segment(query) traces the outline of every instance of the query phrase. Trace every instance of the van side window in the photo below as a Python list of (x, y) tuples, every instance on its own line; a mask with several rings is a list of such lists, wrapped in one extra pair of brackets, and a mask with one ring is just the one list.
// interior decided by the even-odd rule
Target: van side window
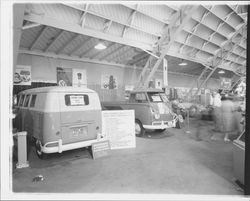
[(135, 101), (139, 103), (143, 103), (147, 102), (147, 99), (145, 93), (137, 93), (135, 96)]
[(88, 95), (84, 94), (66, 94), (65, 97), (65, 105), (70, 106), (81, 106), (88, 105), (89, 103), (89, 99)]
[(30, 107), (34, 107), (35, 106), (36, 96), (38, 95), (32, 95), (30, 106)]
[(26, 95), (26, 96), (24, 104), (24, 107), (28, 107), (28, 105), (30, 98), (30, 94)]
[(22, 106), (23, 104), (25, 94), (24, 96), (24, 94), (20, 96), (19, 102), (18, 106)]

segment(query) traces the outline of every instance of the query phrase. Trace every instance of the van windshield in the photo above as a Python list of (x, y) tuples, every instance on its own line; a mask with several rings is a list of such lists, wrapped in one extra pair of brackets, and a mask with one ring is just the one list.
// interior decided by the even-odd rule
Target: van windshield
[(148, 92), (148, 95), (150, 102), (164, 102), (159, 92)]

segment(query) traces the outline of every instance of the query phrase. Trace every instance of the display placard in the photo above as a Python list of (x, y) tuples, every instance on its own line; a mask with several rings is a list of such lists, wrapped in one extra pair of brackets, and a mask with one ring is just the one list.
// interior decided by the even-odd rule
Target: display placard
[(93, 158), (95, 159), (106, 156), (109, 154), (110, 148), (110, 144), (108, 140), (104, 141), (102, 141), (94, 143), (93, 143), (91, 147), (92, 149)]
[(77, 96), (71, 95), (70, 97), (70, 101), (71, 105), (85, 105), (84, 101), (84, 97), (82, 96)]
[(135, 123), (134, 110), (114, 110), (110, 111), (102, 111), (102, 131), (103, 133), (107, 138), (110, 142), (110, 146), (111, 150), (113, 149), (132, 148), (136, 147), (135, 132)]

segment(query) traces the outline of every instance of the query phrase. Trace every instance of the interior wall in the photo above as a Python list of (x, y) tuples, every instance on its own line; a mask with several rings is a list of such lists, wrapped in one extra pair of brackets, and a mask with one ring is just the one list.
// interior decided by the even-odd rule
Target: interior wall
[[(126, 68), (115, 66), (103, 64), (92, 63), (77, 61), (72, 61), (39, 56), (24, 54), (19, 54), (18, 56), (17, 65), (26, 65), (31, 66), (31, 74), (33, 82), (40, 82), (57, 83), (56, 67), (68, 68), (72, 68), (85, 69), (87, 76), (87, 87), (97, 91), (102, 101), (119, 100), (124, 99), (124, 91), (125, 85), (133, 85), (139, 80), (137, 80), (141, 71), (137, 69), (133, 68)], [(169, 87), (183, 87), (190, 88), (197, 85), (196, 84), (197, 77), (186, 75), (181, 75), (177, 74), (169, 73), (168, 78)], [(119, 89), (113, 90), (102, 89), (101, 85), (102, 75), (113, 75), (117, 78), (118, 88)], [(214, 88), (218, 88), (219, 84), (219, 80), (210, 79), (207, 83), (205, 87), (213, 89)], [(162, 72), (156, 72), (153, 79), (157, 78), (162, 80)]]

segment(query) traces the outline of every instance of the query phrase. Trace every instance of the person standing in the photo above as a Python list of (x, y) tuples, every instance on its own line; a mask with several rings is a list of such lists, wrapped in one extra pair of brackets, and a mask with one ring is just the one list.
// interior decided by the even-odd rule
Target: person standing
[[(212, 130), (215, 132), (219, 132), (221, 131), (220, 126), (221, 128), (221, 121), (220, 123), (221, 117), (221, 96), (219, 92), (220, 91), (213, 91), (212, 95), (210, 99), (210, 105), (212, 106), (213, 110), (212, 114), (214, 122), (215, 128)], [(211, 140), (216, 140), (214, 133), (211, 137)]]
[(222, 97), (221, 112), (222, 128), (222, 132), (225, 134), (224, 139), (225, 142), (229, 142), (230, 141), (229, 137), (229, 133), (233, 132), (235, 128), (234, 116), (235, 106), (233, 102), (231, 97), (227, 96), (224, 96)]

